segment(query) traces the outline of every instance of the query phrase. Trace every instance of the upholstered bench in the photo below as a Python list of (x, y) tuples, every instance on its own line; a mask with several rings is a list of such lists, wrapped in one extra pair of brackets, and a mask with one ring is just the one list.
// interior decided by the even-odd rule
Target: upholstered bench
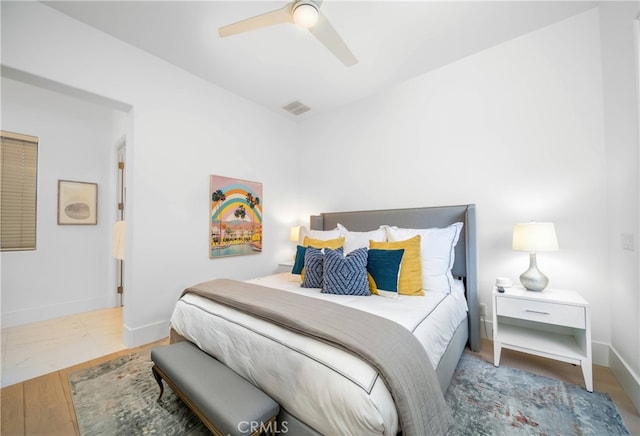
[(189, 342), (179, 342), (166, 346), (156, 347), (151, 352), (151, 358), (154, 363), (152, 368), (153, 374), (160, 387), (159, 402), (164, 390), (162, 380), (166, 381), (173, 390), (193, 411), (214, 435), (256, 435), (262, 433), (273, 434), (276, 428), (275, 419), (279, 411), (279, 405), (262, 391), (227, 367)]

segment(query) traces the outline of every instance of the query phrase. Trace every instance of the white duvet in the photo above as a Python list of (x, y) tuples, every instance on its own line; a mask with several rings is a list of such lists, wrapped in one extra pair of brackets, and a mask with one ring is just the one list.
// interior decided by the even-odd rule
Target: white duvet
[[(170, 323), (178, 333), (221, 361), (268, 394), (291, 414), (323, 434), (374, 434), (395, 435), (398, 430), (398, 416), (391, 396), (375, 369), (351, 354), (195, 295), (187, 294), (177, 302)], [(456, 329), (465, 317), (467, 308), (462, 283), (458, 282), (453, 294), (426, 291), (424, 297), (404, 296), (394, 299), (377, 296), (345, 296), (321, 294), (319, 289), (304, 289), (288, 272), (248, 281), (256, 284), (280, 289), (335, 302), (391, 319), (412, 331), (424, 346), (431, 364), (435, 369)]]

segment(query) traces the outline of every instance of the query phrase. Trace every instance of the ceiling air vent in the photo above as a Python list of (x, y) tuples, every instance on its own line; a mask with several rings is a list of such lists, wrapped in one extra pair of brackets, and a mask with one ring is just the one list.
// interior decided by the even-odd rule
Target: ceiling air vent
[(283, 107), (284, 110), (292, 114), (297, 116), (302, 114), (312, 109), (310, 108), (304, 104), (298, 101), (294, 101), (284, 106)]

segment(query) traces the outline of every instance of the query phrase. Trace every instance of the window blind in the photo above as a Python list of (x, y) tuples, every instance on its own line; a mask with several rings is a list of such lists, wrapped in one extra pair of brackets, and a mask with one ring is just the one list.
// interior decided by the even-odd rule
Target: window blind
[(36, 250), (36, 203), (38, 138), (30, 136), (0, 131), (1, 156), (0, 165), (0, 247), (1, 251), (20, 250)]

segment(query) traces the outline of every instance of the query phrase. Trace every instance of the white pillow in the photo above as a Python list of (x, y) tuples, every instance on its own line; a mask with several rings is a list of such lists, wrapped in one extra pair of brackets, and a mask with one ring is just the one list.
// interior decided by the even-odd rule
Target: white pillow
[(386, 233), (383, 227), (378, 228), (380, 229), (364, 232), (349, 231), (346, 227), (338, 223), (337, 226), (340, 232), (340, 236), (345, 236), (344, 249), (344, 255), (359, 248), (369, 247), (369, 241), (373, 240), (377, 242), (386, 242)]
[(340, 229), (336, 228), (332, 230), (323, 231), (319, 230), (311, 230), (301, 225), (299, 234), (298, 245), (303, 246), (305, 237), (311, 238), (324, 241), (334, 239), (341, 237)]
[(444, 228), (414, 229), (406, 229), (394, 227), (386, 227), (387, 235), (389, 241), (400, 241), (408, 239), (417, 235), (421, 235), (421, 248), (420, 252), (421, 258), (423, 287), (425, 290), (451, 292), (453, 285), (453, 277), (451, 273), (455, 258), (455, 247), (458, 241), (460, 232), (464, 223), (458, 222)]

